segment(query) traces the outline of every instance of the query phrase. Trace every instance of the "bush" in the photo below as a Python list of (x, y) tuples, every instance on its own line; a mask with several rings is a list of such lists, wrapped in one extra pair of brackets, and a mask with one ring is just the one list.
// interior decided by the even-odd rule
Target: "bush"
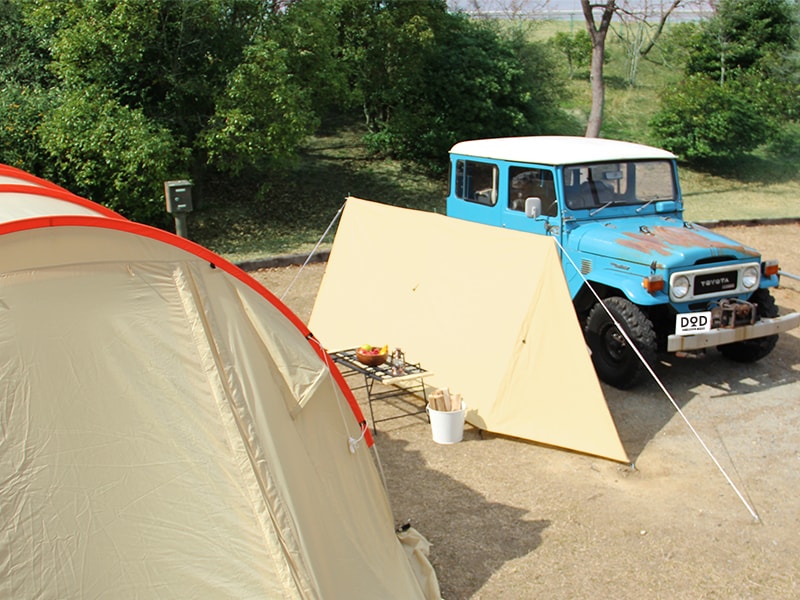
[(773, 158), (796, 164), (800, 163), (800, 123), (793, 122), (785, 124), (773, 137), (767, 145), (767, 153)]
[(46, 178), (53, 174), (48, 168), (49, 161), (42, 156), (39, 137), (39, 128), (43, 115), (50, 110), (52, 102), (48, 93), (37, 86), (27, 86), (9, 82), (0, 89), (0, 121), (3, 125), (0, 129), (0, 163), (8, 164), (37, 174)]
[(591, 62), (592, 46), (591, 38), (586, 30), (582, 29), (573, 33), (569, 33), (561, 31), (555, 33), (551, 41), (551, 43), (556, 51), (563, 55), (566, 61), (569, 78), (575, 77), (578, 72), (581, 78), (588, 79), (589, 75), (589, 67)]
[(101, 90), (89, 88), (83, 90), (64, 94), (60, 105), (45, 116), (40, 128), (41, 145), (49, 155), (55, 180), (75, 193), (93, 200), (102, 199), (108, 207), (133, 220), (146, 223), (164, 225), (163, 181), (183, 176), (173, 170), (188, 158), (188, 151), (179, 147), (168, 131), (153, 124), (139, 111), (122, 106)]
[(712, 159), (733, 159), (749, 153), (767, 140), (772, 130), (770, 118), (760, 108), (751, 87), (738, 81), (732, 81), (722, 85), (701, 76), (692, 76), (673, 90), (662, 96), (661, 107), (651, 121), (652, 130), (658, 144), (670, 150), (689, 162)]

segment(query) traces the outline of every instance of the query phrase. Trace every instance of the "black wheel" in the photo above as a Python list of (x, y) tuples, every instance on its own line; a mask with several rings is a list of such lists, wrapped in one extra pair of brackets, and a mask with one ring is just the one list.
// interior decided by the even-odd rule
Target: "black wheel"
[[(591, 310), (586, 323), (585, 335), (587, 343), (592, 353), (592, 360), (599, 378), (605, 382), (620, 389), (628, 389), (634, 387), (642, 378), (646, 372), (644, 365), (625, 339), (601, 304), (597, 302)], [(647, 362), (653, 365), (656, 355), (656, 336), (652, 321), (635, 305), (623, 297), (611, 297), (604, 300), (605, 305), (617, 321), (625, 330), (633, 343)]]
[[(718, 350), (728, 359), (742, 363), (749, 363), (758, 361), (768, 355), (776, 346), (778, 339), (778, 334), (718, 346)], [(779, 316), (779, 310), (771, 293), (766, 289), (759, 289), (750, 297), (750, 302), (757, 304), (757, 314), (759, 318), (773, 318)]]

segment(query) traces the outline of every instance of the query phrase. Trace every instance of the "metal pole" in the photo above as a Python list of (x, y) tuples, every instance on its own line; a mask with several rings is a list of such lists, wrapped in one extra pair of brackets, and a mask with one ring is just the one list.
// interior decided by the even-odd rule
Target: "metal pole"
[(186, 213), (178, 212), (180, 213), (174, 213), (175, 225), (176, 234), (181, 237), (189, 239), (188, 238), (187, 216)]

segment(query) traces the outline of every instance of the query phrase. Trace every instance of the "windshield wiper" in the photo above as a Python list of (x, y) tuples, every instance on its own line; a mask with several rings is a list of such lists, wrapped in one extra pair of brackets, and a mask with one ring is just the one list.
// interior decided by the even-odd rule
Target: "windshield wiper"
[(618, 201), (616, 200), (610, 200), (601, 206), (597, 208), (592, 211), (590, 211), (589, 216), (592, 217), (608, 207), (618, 203)]
[(636, 208), (635, 212), (638, 213), (644, 209), (655, 201), (670, 200), (671, 198), (666, 196), (664, 197), (655, 196), (644, 203), (640, 206)]

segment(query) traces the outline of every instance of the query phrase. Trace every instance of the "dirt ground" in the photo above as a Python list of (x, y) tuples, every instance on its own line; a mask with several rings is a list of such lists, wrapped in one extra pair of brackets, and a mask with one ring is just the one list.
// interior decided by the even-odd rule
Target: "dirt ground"
[[(479, 432), (467, 424), (461, 444), (436, 445), (424, 415), (380, 423), (376, 445), (397, 522), (409, 521), (432, 543), (431, 556), (445, 600), (473, 598), (496, 599), (779, 599), (800, 597), (800, 336), (796, 330), (782, 336), (774, 353), (759, 363), (744, 366), (729, 362), (714, 351), (701, 358), (677, 359), (660, 367), (662, 381), (685, 415), (685, 421), (655, 383), (626, 393), (604, 386), (607, 402), (634, 467), (522, 441)], [(792, 224), (749, 227), (725, 227), (717, 230), (762, 251), (765, 257), (778, 258), (784, 272), (800, 276), (800, 226)], [(290, 266), (253, 273), (307, 323), (325, 264), (314, 264), (302, 270)], [(800, 310), (800, 282), (786, 276), (774, 294), (782, 312)], [(379, 403), (380, 410), (399, 410)]]

